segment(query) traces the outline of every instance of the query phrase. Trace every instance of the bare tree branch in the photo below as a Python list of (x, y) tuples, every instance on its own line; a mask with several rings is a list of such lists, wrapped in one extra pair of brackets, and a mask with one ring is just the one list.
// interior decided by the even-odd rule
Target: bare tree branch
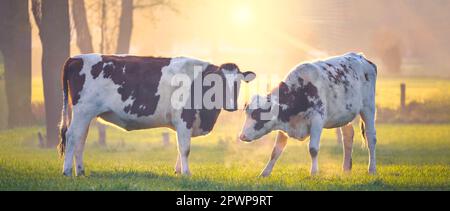
[(83, 0), (72, 0), (71, 2), (71, 6), (72, 16), (76, 32), (77, 42), (78, 47), (79, 47), (81, 52), (84, 53), (92, 53), (93, 51), (92, 39), (88, 24), (86, 13), (85, 5), (85, 1)]

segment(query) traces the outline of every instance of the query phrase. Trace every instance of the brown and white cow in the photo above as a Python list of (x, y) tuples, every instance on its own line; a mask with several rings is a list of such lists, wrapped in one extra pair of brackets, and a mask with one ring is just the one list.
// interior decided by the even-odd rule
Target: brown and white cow
[(362, 126), (362, 134), (368, 143), (369, 153), (369, 173), (376, 173), (375, 147), (376, 143), (375, 118), (375, 91), (377, 72), (376, 66), (362, 55), (354, 53), (349, 53), (344, 55), (330, 58), (326, 60), (300, 64), (291, 71), (286, 78), (267, 97), (257, 96), (253, 97), (251, 102), (246, 108), (246, 121), (240, 136), (241, 140), (249, 142), (258, 139), (274, 130), (278, 130), (277, 139), (270, 159), (260, 176), (269, 176), (277, 160), (285, 148), (288, 136), (300, 140), (310, 137), (309, 150), (312, 161), (311, 174), (316, 174), (318, 170), (318, 160), (319, 142), (323, 128), (335, 128), (342, 127), (344, 138), (344, 158), (343, 167), (344, 171), (350, 171), (352, 166), (353, 128), (351, 122), (359, 113), (363, 121)]
[[(241, 72), (235, 64), (229, 63), (218, 66), (196, 59), (183, 57), (167, 58), (90, 54), (85, 54), (69, 58), (64, 65), (63, 74), (64, 107), (62, 112), (60, 153), (64, 158), (63, 175), (72, 175), (73, 158), (75, 157), (76, 169), (76, 175), (84, 175), (83, 158), (83, 152), (89, 125), (92, 119), (97, 117), (102, 120), (129, 131), (134, 130), (163, 127), (170, 128), (177, 131), (178, 155), (175, 171), (185, 175), (189, 175), (188, 159), (191, 137), (206, 135), (211, 132), (222, 109), (233, 111), (237, 109), (237, 99), (241, 79), (247, 82), (251, 81), (256, 75), (252, 72)], [(68, 108), (72, 110), (70, 115)]]

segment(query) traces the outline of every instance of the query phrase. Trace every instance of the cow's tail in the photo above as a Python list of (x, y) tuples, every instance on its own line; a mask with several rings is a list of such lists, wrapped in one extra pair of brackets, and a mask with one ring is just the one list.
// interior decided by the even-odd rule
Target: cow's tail
[(61, 118), (60, 127), (60, 143), (59, 143), (57, 148), (59, 153), (60, 158), (63, 158), (64, 156), (66, 145), (66, 134), (68, 126), (70, 120), (68, 119), (70, 118), (69, 113), (69, 107), (68, 78), (67, 74), (69, 70), (70, 59), (68, 59), (65, 63), (62, 72), (62, 77), (63, 97), (63, 101)]

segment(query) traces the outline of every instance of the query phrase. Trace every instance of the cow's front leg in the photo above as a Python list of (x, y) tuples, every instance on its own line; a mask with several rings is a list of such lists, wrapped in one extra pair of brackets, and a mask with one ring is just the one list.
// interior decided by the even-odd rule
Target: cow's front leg
[(85, 129), (84, 134), (84, 135), (80, 141), (75, 145), (75, 156), (76, 176), (84, 176), (85, 174), (85, 170), (83, 162), (83, 156), (86, 140), (88, 132), (89, 124), (88, 125)]
[(318, 163), (318, 155), (320, 146), (320, 142), (321, 134), (323, 127), (322, 121), (317, 120), (313, 120), (311, 123), (310, 135), (309, 150), (311, 158), (311, 162), (312, 162), (310, 171), (311, 175), (314, 175), (318, 173), (318, 168), (319, 170)]
[(351, 171), (352, 167), (352, 151), (354, 136), (354, 131), (352, 123), (349, 123), (349, 124), (343, 127), (341, 127), (341, 129), (343, 136), (343, 149), (344, 153), (343, 166), (343, 170), (344, 172), (348, 172)]
[(262, 177), (266, 177), (270, 175), (276, 162), (284, 150), (285, 146), (286, 146), (288, 137), (287, 136), (284, 132), (279, 131), (277, 135), (275, 145), (274, 145), (270, 160), (269, 161), (264, 169), (260, 175)]
[(190, 146), (191, 134), (190, 130), (184, 129), (178, 129), (177, 132), (177, 139), (179, 158), (180, 156), (181, 174), (184, 175), (191, 175), (189, 168), (188, 159), (188, 158), (190, 151)]
[(175, 174), (181, 174), (181, 162), (180, 153), (177, 153), (177, 159), (175, 167)]
[(72, 134), (71, 136), (68, 129), (67, 133), (66, 137), (67, 137), (64, 155), (63, 171), (63, 175), (68, 177), (72, 176), (73, 161), (74, 149), (74, 138), (72, 138)]

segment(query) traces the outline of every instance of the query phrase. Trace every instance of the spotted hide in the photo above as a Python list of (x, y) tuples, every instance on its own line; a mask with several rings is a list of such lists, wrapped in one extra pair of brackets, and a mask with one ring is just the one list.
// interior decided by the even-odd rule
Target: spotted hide
[[(256, 76), (253, 72), (241, 72), (237, 65), (229, 63), (218, 66), (196, 59), (183, 57), (169, 58), (147, 57), (120, 55), (85, 54), (69, 58), (63, 68), (64, 105), (62, 114), (60, 152), (64, 157), (63, 175), (71, 175), (73, 161), (75, 157), (76, 175), (84, 174), (82, 157), (85, 140), (89, 125), (93, 118), (98, 118), (102, 121), (128, 131), (161, 127), (171, 128), (177, 132), (178, 149), (179, 153), (176, 168), (176, 173), (189, 174), (188, 159), (191, 137), (205, 135), (211, 132), (222, 109), (229, 111), (236, 111), (239, 88), (241, 80), (249, 82)], [(203, 105), (192, 105), (201, 101), (207, 94), (212, 100), (223, 99), (214, 107), (207, 107)], [(186, 93), (181, 99), (187, 99), (181, 107), (174, 106), (178, 99), (173, 97), (176, 93)], [(207, 77), (216, 79), (212, 82), (205, 81)], [(174, 83), (180, 78), (185, 80), (178, 83)], [(215, 95), (208, 95), (213, 88)], [(199, 95), (201, 100), (196, 99)]]
[(310, 137), (309, 149), (312, 161), (311, 173), (315, 174), (318, 170), (318, 156), (320, 136), (323, 128), (335, 128), (342, 127), (344, 134), (344, 160), (343, 169), (347, 171), (351, 170), (351, 155), (353, 139), (353, 129), (350, 123), (359, 113), (363, 120), (363, 136), (367, 139), (369, 150), (369, 172), (374, 173), (376, 169), (375, 156), (376, 133), (375, 128), (375, 91), (377, 72), (375, 64), (366, 59), (362, 54), (350, 53), (344, 55), (330, 58), (325, 60), (301, 64), (294, 68), (282, 82), (268, 96), (253, 96), (251, 103), (245, 108), (247, 117), (239, 139), (249, 142), (258, 139), (274, 130), (278, 131), (277, 140), (270, 160), (261, 176), (269, 176), (276, 161), (283, 150), (288, 136), (300, 140)]

